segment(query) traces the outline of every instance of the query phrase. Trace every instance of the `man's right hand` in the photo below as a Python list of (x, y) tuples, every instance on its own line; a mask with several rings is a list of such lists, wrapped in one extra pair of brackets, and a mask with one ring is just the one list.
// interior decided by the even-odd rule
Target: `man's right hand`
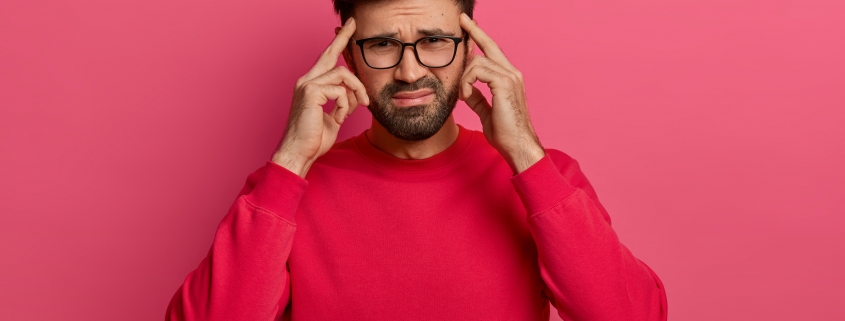
[[(343, 66), (336, 66), (339, 57), (355, 30), (356, 24), (353, 18), (349, 18), (337, 34), (333, 41), (323, 53), (312, 69), (296, 82), (293, 98), (285, 134), (272, 158), (273, 162), (280, 165), (304, 178), (311, 165), (319, 157), (326, 153), (336, 141), (338, 131), (345, 118), (355, 110), (359, 104), (369, 105), (369, 100), (364, 86), (356, 76)], [(336, 107), (329, 113), (324, 112), (323, 107), (329, 100), (335, 100)]]

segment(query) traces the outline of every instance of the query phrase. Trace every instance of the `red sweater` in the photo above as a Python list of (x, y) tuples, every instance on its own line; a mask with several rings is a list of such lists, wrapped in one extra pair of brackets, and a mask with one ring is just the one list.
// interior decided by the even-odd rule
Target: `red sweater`
[(376, 149), (363, 134), (337, 144), (311, 167), (305, 179), (270, 161), (247, 177), (245, 186), (218, 227), (208, 256), (187, 277), (172, 299), (165, 315), (170, 320), (548, 320), (551, 302), (565, 320), (666, 320), (667, 307), (665, 291), (657, 275), (620, 243), (610, 224), (610, 218), (574, 159), (552, 148), (541, 161), (515, 176), (500, 154), (486, 142), (483, 133), (462, 128), (456, 141), (443, 152), (424, 160), (402, 160)]

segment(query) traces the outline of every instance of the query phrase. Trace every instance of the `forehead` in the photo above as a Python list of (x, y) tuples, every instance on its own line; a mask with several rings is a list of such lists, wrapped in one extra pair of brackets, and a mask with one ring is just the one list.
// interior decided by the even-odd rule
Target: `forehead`
[(412, 38), (427, 34), (425, 30), (441, 30), (458, 36), (461, 32), (459, 20), (461, 11), (457, 4), (454, 0), (386, 0), (365, 3), (357, 6), (354, 13), (357, 25), (355, 35), (360, 38), (389, 35), (399, 38)]

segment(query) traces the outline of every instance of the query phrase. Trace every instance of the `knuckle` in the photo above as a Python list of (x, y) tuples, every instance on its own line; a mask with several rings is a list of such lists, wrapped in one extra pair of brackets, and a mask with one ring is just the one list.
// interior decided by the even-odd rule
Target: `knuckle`
[(340, 70), (339, 68), (335, 67), (328, 70), (324, 73), (324, 75), (331, 76), (337, 74), (339, 74)]
[(475, 72), (474, 68), (468, 68), (460, 78), (461, 82), (469, 82), (470, 78), (471, 80)]
[(298, 78), (295, 83), (295, 89), (298, 89), (302, 87), (306, 81), (303, 75), (303, 77)]
[(503, 74), (500, 73), (499, 76), (502, 80), (506, 81), (506, 82), (509, 86), (513, 87), (516, 83), (514, 76)]
[(325, 70), (318, 76), (314, 78), (319, 78), (324, 79), (328, 76), (330, 76), (335, 73), (336, 73), (336, 71), (333, 67), (332, 69)]
[(473, 73), (477, 73), (484, 69), (486, 67), (480, 64), (475, 64), (470, 67), (467, 72), (468, 74)]
[(307, 82), (303, 84), (301, 88), (303, 92), (307, 95), (312, 95), (318, 91), (319, 91), (319, 85), (309, 82)]
[(345, 80), (349, 80), (349, 82), (353, 85), (358, 83), (358, 80), (347, 67), (342, 65), (338, 65), (340, 66), (335, 67), (335, 72), (339, 73)]
[(345, 88), (341, 86), (332, 86), (332, 88), (331, 89), (334, 94), (338, 95), (338, 101), (342, 101), (346, 100), (346, 92), (347, 92)]
[(491, 68), (486, 66), (484, 66), (483, 69), (484, 72), (489, 76), (497, 78), (501, 78), (502, 75), (497, 72)]

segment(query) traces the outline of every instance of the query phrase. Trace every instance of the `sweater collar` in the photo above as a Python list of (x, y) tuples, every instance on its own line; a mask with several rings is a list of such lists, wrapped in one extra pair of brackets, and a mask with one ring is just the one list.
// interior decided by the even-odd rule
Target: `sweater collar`
[(362, 156), (375, 165), (382, 168), (403, 172), (412, 173), (418, 173), (434, 171), (446, 167), (458, 159), (469, 146), (473, 135), (469, 130), (458, 124), (459, 130), (457, 140), (444, 150), (428, 158), (422, 159), (403, 159), (396, 157), (381, 150), (376, 147), (370, 142), (366, 136), (366, 130), (352, 139), (357, 149), (362, 155)]

